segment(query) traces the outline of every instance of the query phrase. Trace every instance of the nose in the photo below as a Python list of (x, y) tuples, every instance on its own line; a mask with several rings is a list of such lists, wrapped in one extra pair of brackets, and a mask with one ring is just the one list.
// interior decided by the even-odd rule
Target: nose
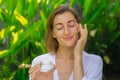
[(67, 35), (71, 32), (70, 31), (68, 27), (64, 27), (64, 34)]

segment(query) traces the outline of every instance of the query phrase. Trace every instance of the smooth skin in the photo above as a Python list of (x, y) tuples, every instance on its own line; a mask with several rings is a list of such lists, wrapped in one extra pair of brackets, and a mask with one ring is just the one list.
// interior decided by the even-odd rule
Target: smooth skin
[[(83, 78), (84, 74), (82, 59), (82, 53), (84, 49), (87, 39), (87, 27), (85, 23), (84, 28), (82, 28), (82, 25), (78, 23), (77, 22), (73, 15), (69, 12), (65, 12), (63, 13), (55, 16), (57, 17), (54, 18), (53, 27), (54, 25), (53, 30), (53, 37), (56, 38), (59, 44), (59, 46), (58, 50), (56, 54), (56, 62), (55, 67), (51, 70), (47, 72), (40, 72), (40, 66), (39, 64), (34, 66), (30, 68), (29, 72), (30, 76), (31, 74), (32, 80), (53, 80), (53, 74), (55, 69), (57, 69), (59, 78), (59, 80), (69, 80), (69, 78), (73, 70), (73, 74), (74, 80), (81, 80)], [(78, 34), (80, 31), (80, 37), (78, 40)], [(46, 76), (48, 77), (45, 77)]]

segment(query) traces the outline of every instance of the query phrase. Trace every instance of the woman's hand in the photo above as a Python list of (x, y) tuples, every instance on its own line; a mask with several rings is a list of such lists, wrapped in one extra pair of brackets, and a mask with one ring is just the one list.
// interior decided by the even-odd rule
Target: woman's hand
[(84, 49), (87, 39), (87, 27), (85, 23), (84, 27), (83, 29), (81, 23), (78, 27), (78, 30), (80, 30), (80, 37), (74, 49), (74, 55), (73, 53), (74, 57), (74, 71), (73, 69), (74, 75), (74, 80), (81, 80), (84, 76), (83, 64), (82, 57), (82, 53)]
[(41, 72), (40, 69), (40, 65), (38, 64), (30, 68), (29, 73), (31, 77), (31, 80), (53, 80), (53, 75), (55, 68), (55, 66), (53, 67), (54, 68), (47, 72)]
[[(87, 31), (87, 25), (85, 24), (83, 29), (81, 24), (78, 25), (78, 29), (80, 32), (80, 37), (75, 47), (74, 51), (74, 55), (78, 55), (77, 56), (79, 55), (82, 56), (82, 53), (86, 44), (88, 32)], [(81, 55), (80, 54), (81, 52)]]

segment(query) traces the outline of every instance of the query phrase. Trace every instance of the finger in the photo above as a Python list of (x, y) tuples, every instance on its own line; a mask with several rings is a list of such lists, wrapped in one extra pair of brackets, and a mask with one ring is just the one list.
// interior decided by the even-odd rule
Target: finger
[(81, 35), (82, 41), (84, 39), (85, 35), (85, 25), (84, 25), (83, 29), (81, 24), (81, 26)]
[(82, 26), (83, 25), (79, 24), (80, 27), (79, 28), (80, 34), (82, 31)]
[(39, 69), (40, 67), (40, 65), (38, 64), (34, 66), (29, 69), (29, 72), (30, 74), (35, 71)]
[(52, 69), (47, 72), (54, 72), (56, 68), (56, 65), (54, 65)]
[(36, 69), (30, 73), (30, 75), (32, 79), (32, 80), (36, 80), (36, 78), (40, 73), (40, 67), (36, 67), (38, 68), (34, 68)]
[(35, 80), (36, 75), (31, 75), (31, 80)]
[(35, 71), (33, 70), (36, 70), (37, 66), (33, 66), (35, 67), (31, 67), (29, 70), (29, 74), (30, 74)]
[(85, 33), (87, 33), (87, 24), (84, 25)]
[(81, 23), (80, 25), (79, 23), (80, 27), (80, 35), (82, 38), (83, 35), (83, 31)]
[(55, 64), (52, 70), (55, 71), (56, 67), (56, 66)]
[(84, 43), (86, 43), (87, 39), (87, 24), (85, 24), (84, 27), (84, 33), (83, 36), (84, 34), (83, 40), (84, 38)]
[(88, 33), (87, 28), (87, 24), (85, 24), (84, 27), (85, 36), (86, 38)]

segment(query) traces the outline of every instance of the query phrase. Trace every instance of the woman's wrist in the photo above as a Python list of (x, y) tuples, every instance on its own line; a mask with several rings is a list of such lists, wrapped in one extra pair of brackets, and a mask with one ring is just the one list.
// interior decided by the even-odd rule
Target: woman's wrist
[(78, 57), (78, 55), (74, 55), (74, 80), (79, 80), (83, 78), (84, 74), (83, 65), (82, 60), (82, 56), (79, 55)]
[(80, 58), (81, 60), (82, 56), (82, 52), (74, 52), (74, 58)]

